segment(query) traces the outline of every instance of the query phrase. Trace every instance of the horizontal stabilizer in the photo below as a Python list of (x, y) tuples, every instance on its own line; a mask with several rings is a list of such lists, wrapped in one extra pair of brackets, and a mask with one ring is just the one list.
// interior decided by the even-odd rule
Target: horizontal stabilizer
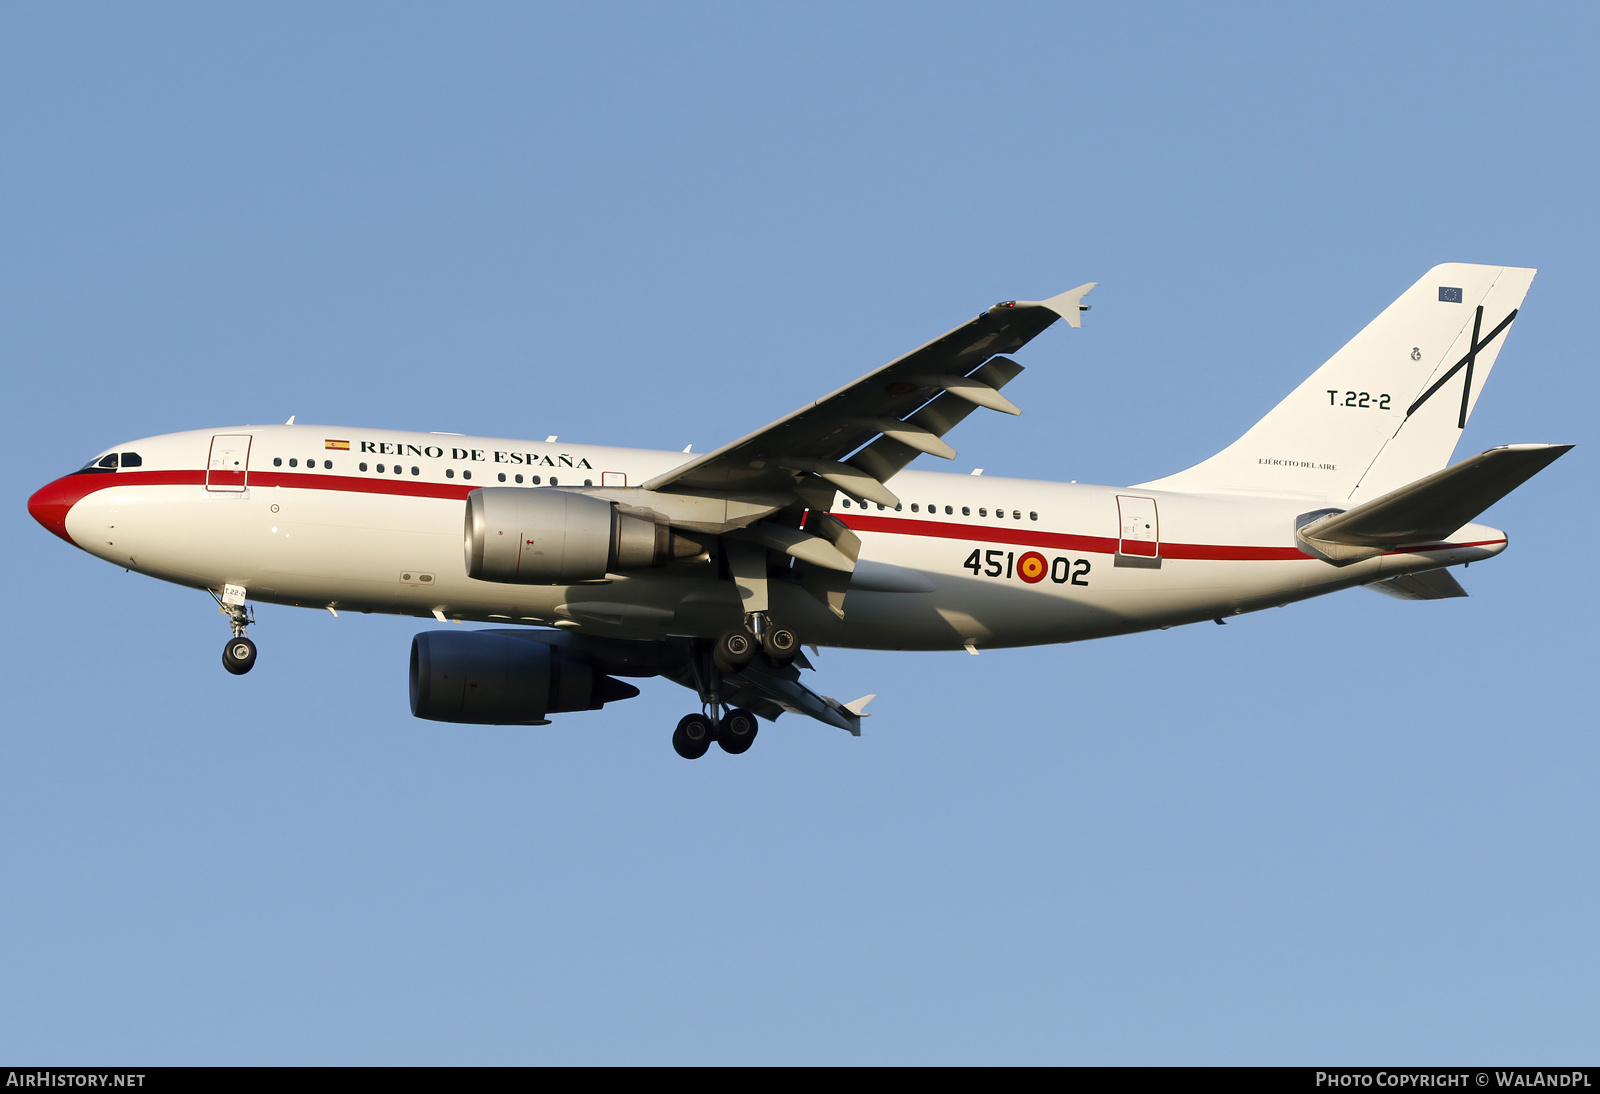
[(1423, 572), (1403, 575), (1372, 583), (1364, 587), (1402, 600), (1430, 600), (1466, 597), (1468, 593), (1447, 569), (1440, 568)]
[(1494, 448), (1343, 512), (1334, 513), (1304, 525), (1296, 532), (1302, 546), (1331, 561), (1349, 561), (1403, 546), (1442, 541), (1569, 450), (1571, 445), (1522, 444)]

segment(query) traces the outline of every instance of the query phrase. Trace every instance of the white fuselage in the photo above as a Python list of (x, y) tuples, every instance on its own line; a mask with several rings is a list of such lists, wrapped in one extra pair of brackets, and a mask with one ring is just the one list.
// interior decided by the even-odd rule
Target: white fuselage
[[(192, 587), (242, 586), (253, 600), (309, 607), (492, 622), (554, 625), (621, 637), (715, 636), (738, 620), (741, 606), (733, 586), (706, 557), (572, 586), (510, 585), (468, 578), (463, 557), (464, 499), (477, 487), (631, 488), (684, 462), (682, 453), (337, 427), (295, 425), (192, 431), (137, 440), (114, 451), (138, 453), (138, 467), (65, 477), (35, 495), (36, 517), (89, 553), (144, 574)], [(888, 485), (903, 501), (899, 510), (837, 498), (830, 511), (861, 536), (860, 560), (840, 620), (793, 582), (773, 581), (772, 612), (818, 645), (894, 649), (952, 649), (1066, 642), (1227, 616), (1406, 573), (1492, 557), (1505, 548), (1503, 533), (1469, 524), (1450, 542), (1339, 566), (1308, 556), (1295, 545), (1295, 517), (1327, 505), (1316, 497), (1221, 496), (905, 470)]]

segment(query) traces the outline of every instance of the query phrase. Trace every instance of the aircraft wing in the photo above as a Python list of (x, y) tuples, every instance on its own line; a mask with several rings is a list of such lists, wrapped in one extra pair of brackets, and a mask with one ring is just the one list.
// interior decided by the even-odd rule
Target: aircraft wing
[(707, 490), (745, 492), (792, 491), (805, 477), (814, 476), (856, 498), (891, 505), (899, 502), (882, 484), (922, 452), (953, 459), (956, 453), (941, 438), (978, 405), (1016, 414), (1021, 411), (998, 391), (1023, 368), (998, 355), (1016, 351), (1061, 317), (1074, 327), (1080, 326), (1081, 299), (1096, 283), (1088, 283), (1044, 301), (1011, 301), (995, 305), (976, 318), (850, 384), (753, 433), (645, 482), (645, 490), (690, 493)]

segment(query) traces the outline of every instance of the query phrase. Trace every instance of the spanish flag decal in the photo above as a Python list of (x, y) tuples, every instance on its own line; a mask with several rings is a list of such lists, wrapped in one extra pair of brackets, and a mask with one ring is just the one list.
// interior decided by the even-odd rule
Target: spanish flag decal
[(330, 450), (341, 450), (346, 451), (350, 450), (350, 442), (347, 440), (339, 440), (327, 439), (325, 442), (325, 449)]

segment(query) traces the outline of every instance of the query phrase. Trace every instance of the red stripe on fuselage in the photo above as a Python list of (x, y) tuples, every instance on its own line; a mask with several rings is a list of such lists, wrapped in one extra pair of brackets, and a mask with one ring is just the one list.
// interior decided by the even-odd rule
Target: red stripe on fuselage
[[(833, 513), (854, 530), (950, 539), (973, 540), (1101, 554), (1115, 554), (1119, 543), (1117, 538), (1055, 533), (1022, 528), (977, 525), (840, 513)], [(1170, 559), (1231, 560), (1303, 560), (1309, 557), (1296, 548), (1172, 543), (1164, 541), (1160, 546), (1160, 557)]]
[[(858, 531), (1007, 544), (1100, 554), (1116, 554), (1118, 538), (1041, 531), (1019, 527), (978, 525), (837, 512), (831, 514)], [(73, 505), (93, 492), (116, 487), (171, 485), (205, 486), (204, 469), (76, 474), (59, 479), (36, 492), (29, 500), (29, 513), (50, 531), (71, 544), (64, 522)], [(495, 484), (445, 483), (408, 479), (252, 470), (247, 474), (250, 488), (286, 488), (458, 500), (465, 500), (471, 491)], [(1160, 557), (1177, 560), (1279, 561), (1307, 560), (1311, 557), (1293, 547), (1167, 543), (1160, 544)], [(1405, 554), (1505, 543), (1501, 540), (1431, 545), (1387, 552)]]

